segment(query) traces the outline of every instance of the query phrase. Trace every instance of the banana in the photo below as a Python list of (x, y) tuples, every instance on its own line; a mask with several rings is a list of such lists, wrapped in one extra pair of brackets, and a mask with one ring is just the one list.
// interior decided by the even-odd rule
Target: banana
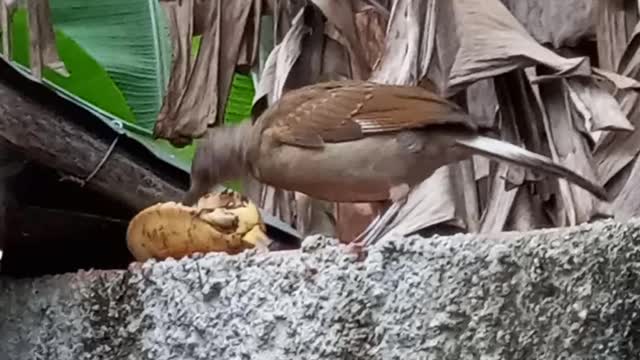
[(219, 193), (204, 195), (193, 208), (176, 202), (168, 202), (156, 204), (141, 211), (130, 222), (127, 231), (127, 247), (137, 261), (143, 262), (149, 259), (163, 260), (170, 257), (177, 259), (197, 253), (222, 252), (236, 254), (248, 249), (255, 248), (261, 251), (267, 251), (272, 241), (266, 234), (266, 228), (257, 206), (241, 194), (231, 190), (225, 190)]

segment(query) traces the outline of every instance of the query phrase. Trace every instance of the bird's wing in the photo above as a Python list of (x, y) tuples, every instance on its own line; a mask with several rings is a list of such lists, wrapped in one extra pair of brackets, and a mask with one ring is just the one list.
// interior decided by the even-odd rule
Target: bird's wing
[(308, 147), (322, 147), (325, 142), (340, 142), (356, 140), (368, 134), (382, 133), (440, 125), (457, 125), (473, 129), (477, 128), (467, 114), (457, 105), (423, 88), (408, 86), (387, 85), (364, 81), (346, 80), (311, 85), (288, 92), (276, 103), (272, 109), (264, 114), (269, 120), (269, 128), (279, 141), (293, 145)]

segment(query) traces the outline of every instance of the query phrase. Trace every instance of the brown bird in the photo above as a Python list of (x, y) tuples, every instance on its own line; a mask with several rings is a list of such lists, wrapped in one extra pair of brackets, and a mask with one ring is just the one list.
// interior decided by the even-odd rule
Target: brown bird
[(486, 136), (489, 129), (479, 127), (461, 107), (421, 87), (381, 84), (367, 81), (343, 80), (320, 83), (289, 91), (257, 118), (234, 126), (225, 126), (211, 129), (205, 139), (198, 144), (191, 171), (191, 186), (184, 200), (187, 205), (193, 204), (213, 186), (227, 180), (249, 175), (263, 183), (279, 188), (304, 193), (315, 198), (335, 202), (377, 202), (392, 201), (392, 206), (368, 228), (358, 240), (368, 244), (379, 237), (384, 226), (398, 210), (412, 188), (434, 173), (440, 167), (469, 158), (475, 154), (521, 166), (562, 178), (578, 185), (603, 200), (608, 200), (608, 195), (603, 187), (546, 157), (509, 143)]

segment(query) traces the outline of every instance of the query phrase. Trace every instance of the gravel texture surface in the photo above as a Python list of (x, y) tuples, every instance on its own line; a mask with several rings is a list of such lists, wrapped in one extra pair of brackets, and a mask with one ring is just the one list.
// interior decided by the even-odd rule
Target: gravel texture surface
[(607, 222), (567, 229), (479, 236), (390, 239), (372, 247), (365, 261), (358, 261), (330, 238), (312, 237), (305, 240), (302, 251), (262, 254), (251, 251), (235, 256), (214, 254), (186, 259), (132, 265), (128, 271), (93, 271), (24, 280), (0, 279), (0, 360), (66, 359), (232, 359), (453, 359), (640, 359), (640, 221), (623, 224)]

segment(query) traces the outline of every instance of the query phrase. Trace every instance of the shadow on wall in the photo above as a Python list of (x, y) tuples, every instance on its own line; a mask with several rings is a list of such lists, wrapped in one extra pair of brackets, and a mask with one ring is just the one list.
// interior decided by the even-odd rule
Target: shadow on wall
[(133, 259), (126, 246), (126, 233), (128, 222), (135, 212), (102, 195), (71, 181), (60, 181), (60, 177), (55, 171), (36, 164), (31, 163), (8, 183), (12, 199), (7, 203), (6, 220), (6, 229), (0, 274), (15, 277), (31, 277), (93, 269), (125, 269)]

